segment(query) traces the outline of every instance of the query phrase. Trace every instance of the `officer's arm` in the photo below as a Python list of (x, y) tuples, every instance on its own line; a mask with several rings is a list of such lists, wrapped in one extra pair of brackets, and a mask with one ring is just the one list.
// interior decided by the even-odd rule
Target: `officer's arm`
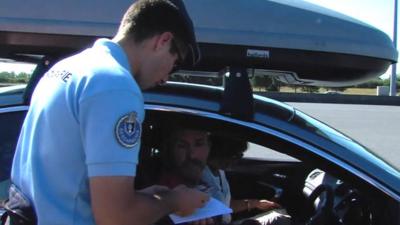
[(90, 182), (91, 202), (95, 220), (97, 225), (134, 224), (153, 224), (164, 216), (170, 213), (179, 211), (184, 214), (189, 214), (197, 208), (202, 206), (207, 198), (205, 194), (189, 188), (181, 188), (163, 192), (158, 195), (147, 194), (140, 192), (134, 190), (134, 177), (127, 177), (121, 176), (119, 177), (94, 177), (90, 178)]

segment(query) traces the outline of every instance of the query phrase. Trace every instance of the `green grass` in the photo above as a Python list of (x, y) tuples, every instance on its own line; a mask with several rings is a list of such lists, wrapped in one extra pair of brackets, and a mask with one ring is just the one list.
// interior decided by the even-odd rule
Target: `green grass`
[(344, 91), (345, 94), (358, 95), (376, 95), (377, 93), (376, 89), (370, 88), (349, 88)]

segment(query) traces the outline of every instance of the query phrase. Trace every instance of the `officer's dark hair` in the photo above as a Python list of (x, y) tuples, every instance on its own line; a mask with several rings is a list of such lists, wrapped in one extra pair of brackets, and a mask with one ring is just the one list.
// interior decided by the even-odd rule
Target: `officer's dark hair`
[(210, 138), (211, 144), (211, 148), (208, 159), (238, 159), (242, 158), (243, 154), (247, 149), (249, 144), (245, 141), (225, 136), (219, 135), (211, 135)]
[(125, 35), (132, 38), (136, 43), (139, 43), (146, 39), (165, 32), (170, 32), (174, 35), (173, 44), (171, 48), (171, 53), (176, 54), (181, 57), (185, 57), (188, 50), (187, 44), (190, 39), (190, 30), (185, 29), (186, 18), (182, 16), (179, 8), (169, 0), (139, 0), (132, 4), (129, 8), (122, 19), (119, 32), (121, 32)]

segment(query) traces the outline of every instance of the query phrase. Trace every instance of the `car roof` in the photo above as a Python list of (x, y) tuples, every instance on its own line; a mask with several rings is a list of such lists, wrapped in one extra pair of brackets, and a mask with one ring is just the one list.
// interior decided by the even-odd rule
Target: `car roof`
[[(193, 20), (202, 55), (202, 59), (197, 67), (191, 68), (186, 64), (186, 69), (218, 71), (227, 66), (234, 65), (248, 68), (263, 69), (263, 74), (272, 75), (271, 71), (278, 71), (282, 81), (294, 84), (315, 85), (332, 87), (353, 85), (383, 74), (391, 64), (397, 61), (397, 52), (388, 36), (378, 29), (339, 13), (303, 1), (249, 0), (232, 1), (228, 0), (183, 0)], [(88, 1), (73, 0), (69, 1), (55, 1), (33, 0), (22, 4), (12, 1), (0, 1), (0, 35), (4, 37), (0, 39), (0, 57), (12, 57), (19, 53), (65, 56), (88, 46), (98, 37), (112, 37), (115, 33), (124, 10), (131, 4), (132, 0), (123, 0), (112, 2), (104, 0)]]

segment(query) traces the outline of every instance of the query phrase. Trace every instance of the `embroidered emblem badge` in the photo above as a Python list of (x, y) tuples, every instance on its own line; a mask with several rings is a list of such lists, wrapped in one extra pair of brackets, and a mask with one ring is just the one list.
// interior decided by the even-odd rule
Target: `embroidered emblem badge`
[(132, 112), (128, 114), (121, 117), (118, 121), (115, 128), (115, 132), (116, 138), (121, 145), (127, 148), (131, 148), (135, 146), (138, 142), (141, 136), (141, 125), (137, 118), (137, 114), (136, 112)]

